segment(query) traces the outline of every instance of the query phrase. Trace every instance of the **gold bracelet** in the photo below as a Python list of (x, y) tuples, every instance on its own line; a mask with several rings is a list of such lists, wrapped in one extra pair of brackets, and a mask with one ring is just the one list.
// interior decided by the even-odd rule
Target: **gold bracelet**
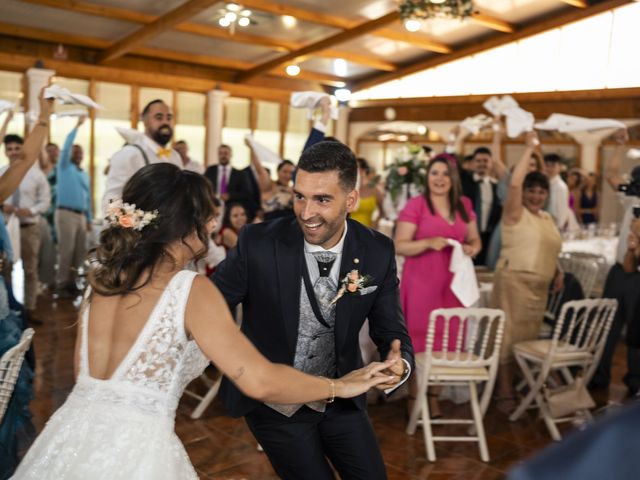
[(331, 390), (331, 394), (330, 397), (325, 400), (325, 403), (333, 403), (335, 400), (336, 392), (335, 387), (335, 383), (333, 380), (326, 377), (319, 377), (328, 381), (330, 385)]

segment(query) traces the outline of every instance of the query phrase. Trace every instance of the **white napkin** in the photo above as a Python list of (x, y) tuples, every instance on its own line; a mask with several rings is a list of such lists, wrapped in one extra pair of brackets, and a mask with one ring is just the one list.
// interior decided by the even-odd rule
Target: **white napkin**
[(15, 103), (4, 100), (0, 100), (0, 114), (5, 112), (6, 111), (14, 111), (16, 107)]
[(267, 147), (255, 140), (251, 134), (246, 134), (245, 138), (251, 146), (255, 155), (262, 164), (277, 166), (282, 160), (280, 156), (271, 150)]
[(474, 266), (471, 257), (464, 254), (461, 243), (452, 239), (448, 239), (448, 242), (453, 248), (449, 269), (454, 275), (452, 280), (451, 289), (455, 295), (465, 308), (473, 305), (479, 300), (480, 296)]
[(503, 95), (502, 97), (494, 96), (491, 97), (483, 103), (483, 107), (488, 111), (494, 116), (500, 116), (505, 115), (506, 110), (513, 108), (517, 108), (519, 106), (516, 100), (512, 97), (508, 95)]
[(627, 157), (630, 159), (640, 159), (640, 149), (638, 149), (630, 148), (627, 153)]
[(510, 138), (514, 138), (525, 132), (529, 132), (533, 130), (534, 122), (535, 120), (533, 114), (518, 107), (512, 107), (505, 110), (504, 114), (506, 118), (506, 128), (507, 134)]
[[(292, 92), (290, 99), (290, 105), (295, 108), (308, 108), (308, 116), (311, 120), (314, 111), (318, 106), (320, 101), (324, 98), (331, 98), (331, 96), (325, 93), (312, 91), (305, 91), (301, 92)], [(332, 102), (331, 111), (331, 119), (338, 120), (338, 110)]]
[(54, 84), (46, 88), (44, 92), (44, 98), (53, 98), (57, 99), (64, 104), (79, 104), (92, 108), (100, 109), (104, 108), (88, 96), (71, 92), (67, 89)]
[(134, 144), (139, 140), (145, 135), (143, 133), (137, 130), (129, 128), (117, 126), (115, 128), (119, 134), (120, 134), (127, 144)]
[(625, 128), (625, 123), (611, 119), (595, 119), (557, 113), (553, 113), (546, 121), (535, 124), (536, 129), (551, 130), (557, 130), (561, 132), (568, 132), (587, 131), (614, 128)]
[(472, 117), (468, 117), (461, 123), (461, 127), (466, 129), (474, 135), (477, 135), (480, 131), (482, 129), (491, 125), (493, 121), (493, 119), (484, 114), (479, 114)]
[(74, 117), (89, 116), (89, 114), (87, 110), (81, 110), (77, 109), (79, 110), (67, 110), (60, 112), (56, 112), (55, 115), (56, 118), (70, 117)]

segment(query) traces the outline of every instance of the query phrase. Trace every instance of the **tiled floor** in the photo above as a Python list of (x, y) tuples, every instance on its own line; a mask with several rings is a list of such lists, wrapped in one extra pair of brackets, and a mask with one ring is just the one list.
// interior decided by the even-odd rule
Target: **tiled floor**
[[(525, 459), (552, 442), (541, 420), (532, 411), (517, 422), (509, 422), (506, 415), (491, 406), (485, 419), (491, 461), (485, 464), (480, 460), (476, 443), (440, 443), (436, 445), (437, 462), (427, 462), (421, 429), (412, 437), (405, 434), (404, 401), (371, 406), (369, 410), (382, 450), (390, 480), (411, 479), (430, 479), (481, 480), (500, 479), (516, 463)], [(256, 443), (243, 421), (227, 417), (219, 402), (214, 402), (199, 421), (190, 420), (189, 415), (195, 406), (195, 400), (185, 396), (179, 408), (176, 430), (201, 478), (227, 480), (268, 480), (277, 478), (264, 455), (256, 450)], [(50, 297), (42, 297), (39, 309), (46, 324), (36, 327), (35, 343), (37, 362), (35, 397), (32, 406), (36, 428), (40, 431), (50, 416), (64, 401), (73, 384), (73, 355), (76, 315), (74, 306), (69, 300), (52, 303)], [(611, 401), (622, 402), (627, 391), (620, 381), (624, 371), (624, 353), (621, 347), (615, 356), (614, 383), (608, 393), (601, 394), (595, 398), (601, 404)], [(443, 402), (444, 414), (468, 410), (468, 405), (456, 406), (450, 402)]]

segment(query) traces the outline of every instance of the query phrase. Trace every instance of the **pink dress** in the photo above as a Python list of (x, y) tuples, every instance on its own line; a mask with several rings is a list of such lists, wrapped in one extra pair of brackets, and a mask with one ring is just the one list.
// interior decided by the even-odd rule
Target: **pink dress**
[[(400, 290), (401, 301), (407, 324), (407, 328), (412, 340), (415, 352), (425, 352), (426, 336), (429, 318), (432, 310), (439, 308), (463, 307), (450, 288), (453, 276), (449, 269), (452, 247), (447, 247), (440, 251), (429, 249), (417, 256), (406, 257), (403, 269)], [(467, 225), (458, 212), (452, 225), (436, 211), (431, 213), (423, 195), (410, 199), (398, 217), (398, 221), (411, 223), (418, 226), (413, 240), (436, 237), (451, 238), (463, 243), (467, 233)], [(433, 351), (442, 351), (442, 326), (437, 323)], [(463, 196), (462, 201), (470, 221), (475, 221), (476, 217), (470, 200)], [(449, 349), (454, 349), (454, 341), (450, 334)], [(452, 334), (457, 326), (452, 324)]]

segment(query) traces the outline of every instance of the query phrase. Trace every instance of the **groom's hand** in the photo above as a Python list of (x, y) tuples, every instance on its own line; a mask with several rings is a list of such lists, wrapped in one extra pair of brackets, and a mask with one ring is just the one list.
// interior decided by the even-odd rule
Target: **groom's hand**
[(391, 347), (386, 359), (387, 361), (391, 360), (395, 361), (392, 365), (379, 373), (385, 375), (392, 376), (393, 380), (384, 384), (378, 385), (376, 388), (380, 390), (386, 390), (395, 386), (401, 381), (405, 370), (405, 364), (401, 355), (401, 343), (399, 339), (396, 339), (391, 342)]

